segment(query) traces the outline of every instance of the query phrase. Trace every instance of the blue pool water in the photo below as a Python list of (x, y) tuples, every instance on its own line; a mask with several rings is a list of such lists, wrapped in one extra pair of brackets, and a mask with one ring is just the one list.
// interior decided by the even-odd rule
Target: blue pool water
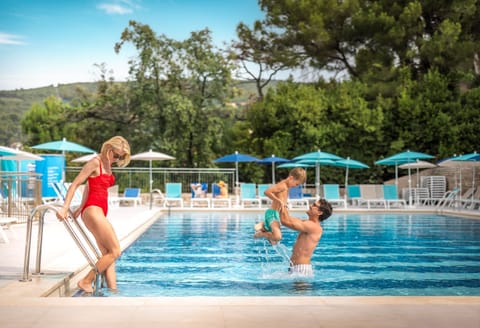
[[(162, 217), (122, 254), (117, 264), (119, 296), (331, 296), (378, 295), (480, 295), (480, 220), (430, 215), (377, 214), (335, 214), (323, 223), (324, 233), (312, 259), (315, 275), (311, 278), (293, 277), (287, 273), (289, 255), (297, 233), (283, 227), (283, 239), (279, 246), (273, 247), (263, 240), (252, 239), (254, 223), (259, 221), (264, 213), (171, 213), (170, 217)], [(301, 218), (306, 218), (306, 214), (298, 214)]]

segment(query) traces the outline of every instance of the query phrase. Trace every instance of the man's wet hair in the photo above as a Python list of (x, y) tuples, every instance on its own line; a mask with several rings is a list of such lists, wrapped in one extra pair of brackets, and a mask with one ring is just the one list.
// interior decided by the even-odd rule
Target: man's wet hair
[(318, 206), (317, 206), (322, 213), (322, 214), (319, 215), (319, 221), (323, 221), (329, 218), (331, 215), (333, 211), (332, 206), (328, 201), (324, 199), (320, 199), (318, 202)]

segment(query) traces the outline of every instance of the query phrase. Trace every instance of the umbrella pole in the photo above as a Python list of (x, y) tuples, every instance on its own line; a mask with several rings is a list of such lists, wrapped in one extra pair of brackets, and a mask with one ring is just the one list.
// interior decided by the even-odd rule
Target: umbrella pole
[(238, 161), (235, 162), (236, 174), (235, 191), (236, 201), (236, 205), (238, 208), (239, 204), (239, 184), (238, 167)]
[(272, 184), (275, 184), (275, 165), (273, 161), (272, 164)]
[(348, 183), (348, 178), (349, 168), (347, 165), (346, 169), (345, 184), (345, 189), (344, 194), (345, 204), (347, 204), (347, 199), (348, 201), (347, 197)]
[(316, 198), (319, 199), (320, 197), (320, 166), (317, 162), (316, 167)]
[(149, 183), (150, 191), (149, 189), (150, 195), (150, 207), (149, 205), (150, 210), (152, 209), (152, 205), (153, 201), (152, 188), (153, 181), (152, 176), (152, 160), (149, 160)]
[(409, 196), (409, 206), (411, 207), (413, 206), (412, 201), (412, 196), (411, 179), (411, 170), (409, 166), (408, 171), (408, 180)]

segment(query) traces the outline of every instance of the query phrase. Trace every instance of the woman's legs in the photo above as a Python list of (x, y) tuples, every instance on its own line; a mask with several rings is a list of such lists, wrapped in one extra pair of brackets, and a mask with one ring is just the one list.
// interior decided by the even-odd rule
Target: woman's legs
[[(83, 212), (83, 220), (85, 225), (95, 238), (98, 246), (103, 256), (97, 261), (96, 266), (99, 273), (105, 273), (108, 288), (116, 289), (116, 275), (114, 263), (121, 253), (120, 245), (117, 237), (112, 225), (105, 217), (101, 208), (94, 206), (90, 206)], [(95, 271), (91, 270), (77, 285), (86, 292), (93, 292), (92, 283), (95, 278)]]

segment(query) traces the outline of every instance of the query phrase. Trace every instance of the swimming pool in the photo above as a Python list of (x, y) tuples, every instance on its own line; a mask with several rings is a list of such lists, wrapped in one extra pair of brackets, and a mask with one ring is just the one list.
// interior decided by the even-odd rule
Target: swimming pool
[[(311, 261), (316, 275), (311, 278), (293, 277), (287, 273), (289, 255), (297, 233), (283, 227), (283, 239), (279, 246), (273, 247), (263, 240), (252, 239), (254, 223), (259, 221), (264, 213), (228, 213), (222, 212), (182, 213), (178, 212), (161, 218), (121, 255), (117, 264), (119, 296), (294, 296), (417, 295), (433, 296), (440, 295), (480, 295), (480, 220), (433, 215), (375, 214), (335, 214), (323, 224), (324, 234)], [(302, 212), (298, 217), (307, 218)]]

